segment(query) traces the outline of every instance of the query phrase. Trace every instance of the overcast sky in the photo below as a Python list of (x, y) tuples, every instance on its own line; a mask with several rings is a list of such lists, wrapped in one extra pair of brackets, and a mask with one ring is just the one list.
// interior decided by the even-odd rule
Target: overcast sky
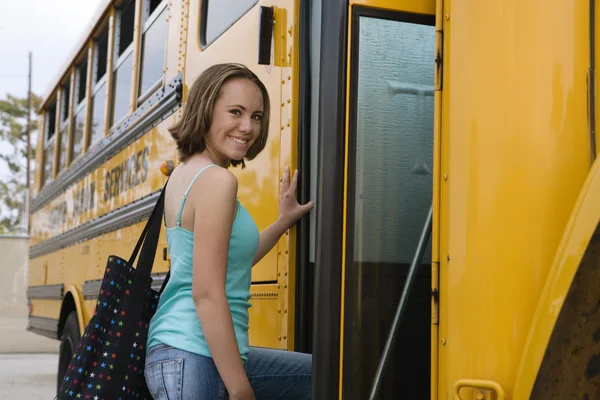
[[(0, 0), (0, 99), (4, 99), (7, 93), (20, 97), (27, 96), (28, 76), (28, 52), (32, 51), (32, 91), (39, 96), (45, 95), (51, 84), (83, 35), (87, 33), (92, 20), (103, 0)], [(4, 143), (0, 143), (0, 153), (11, 154), (11, 148)], [(9, 172), (4, 163), (0, 163), (0, 179)]]
[(52, 81), (81, 38), (88, 30), (92, 19), (103, 0), (0, 0), (0, 98), (5, 98), (6, 92), (24, 98), (27, 93), (28, 51), (32, 52), (33, 61), (32, 76), (32, 91), (38, 95), (44, 95)]

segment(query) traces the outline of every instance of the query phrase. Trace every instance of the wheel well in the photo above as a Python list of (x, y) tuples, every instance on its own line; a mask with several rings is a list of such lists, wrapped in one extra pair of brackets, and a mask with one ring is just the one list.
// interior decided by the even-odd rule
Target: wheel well
[(76, 307), (74, 299), (71, 293), (67, 292), (63, 300), (59, 319), (58, 332), (58, 339), (60, 340), (62, 336), (64, 328), (65, 323), (68, 316), (72, 311), (76, 311)]

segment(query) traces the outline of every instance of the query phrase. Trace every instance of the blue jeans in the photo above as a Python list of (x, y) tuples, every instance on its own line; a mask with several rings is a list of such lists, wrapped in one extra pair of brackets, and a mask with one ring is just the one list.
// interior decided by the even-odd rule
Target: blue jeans
[[(151, 394), (155, 400), (224, 400), (228, 398), (227, 392), (214, 363), (211, 358), (188, 352), (162, 344), (154, 346), (147, 351), (145, 373), (146, 382)], [(307, 354), (262, 348), (250, 347), (248, 358), (244, 365), (249, 381), (253, 389), (256, 400), (274, 400), (278, 399), (295, 400), (311, 400), (312, 356)]]

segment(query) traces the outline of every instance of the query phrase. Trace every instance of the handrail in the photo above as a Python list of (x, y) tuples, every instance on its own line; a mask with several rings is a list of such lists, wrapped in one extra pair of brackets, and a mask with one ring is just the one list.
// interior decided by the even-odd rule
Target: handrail
[(380, 387), (386, 365), (398, 332), (398, 328), (405, 312), (408, 298), (415, 280), (417, 271), (420, 266), (431, 234), (432, 220), (432, 206), (431, 206), (418, 243), (417, 249), (413, 258), (398, 306), (396, 312), (392, 326), (390, 330), (376, 374), (374, 380), (369, 400), (375, 400)]

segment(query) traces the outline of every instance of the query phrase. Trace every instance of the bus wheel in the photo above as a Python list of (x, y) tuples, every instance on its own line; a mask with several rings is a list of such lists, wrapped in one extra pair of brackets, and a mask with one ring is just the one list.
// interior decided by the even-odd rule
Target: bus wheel
[(76, 347), (80, 339), (79, 326), (78, 319), (76, 311), (72, 311), (67, 317), (63, 331), (59, 354), (59, 360), (57, 380), (57, 392), (59, 390), (72, 358)]

